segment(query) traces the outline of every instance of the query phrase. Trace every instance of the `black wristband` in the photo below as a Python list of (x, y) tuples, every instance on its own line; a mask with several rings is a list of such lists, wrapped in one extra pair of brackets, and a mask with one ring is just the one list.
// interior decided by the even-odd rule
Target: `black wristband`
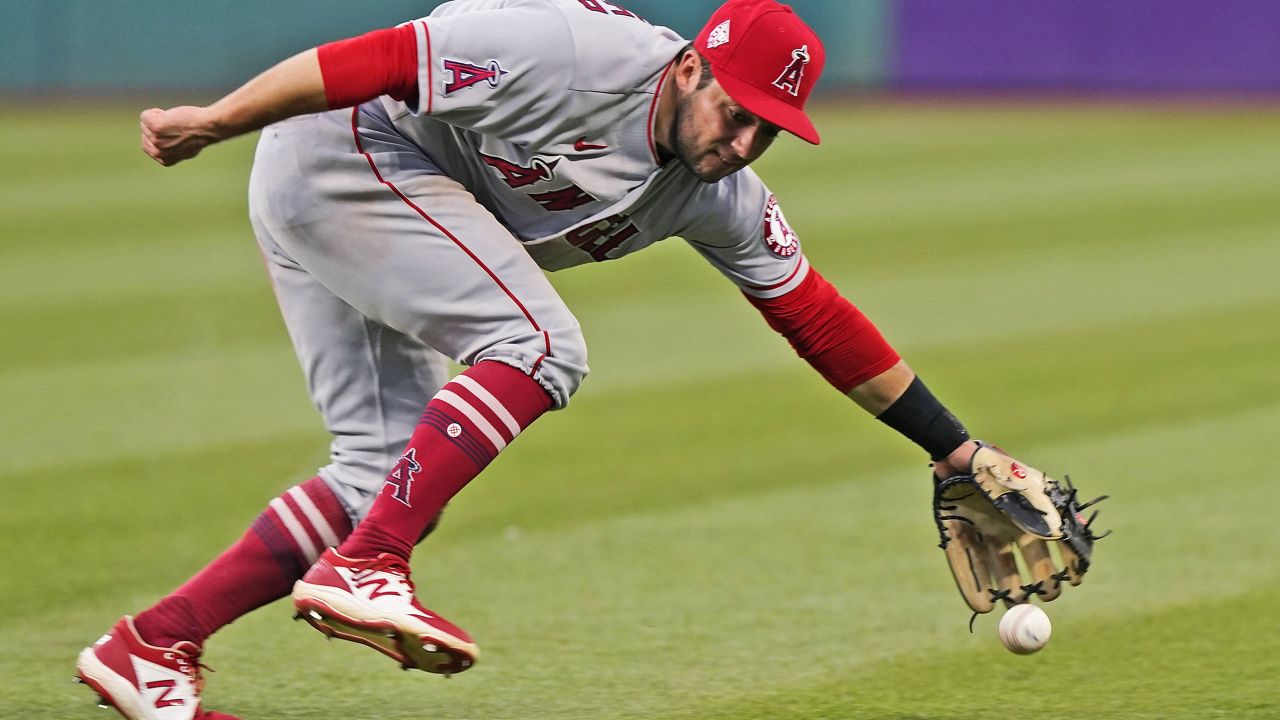
[(970, 438), (969, 433), (953, 414), (946, 409), (933, 395), (917, 376), (904, 393), (876, 418), (922, 447), (934, 461), (944, 458)]

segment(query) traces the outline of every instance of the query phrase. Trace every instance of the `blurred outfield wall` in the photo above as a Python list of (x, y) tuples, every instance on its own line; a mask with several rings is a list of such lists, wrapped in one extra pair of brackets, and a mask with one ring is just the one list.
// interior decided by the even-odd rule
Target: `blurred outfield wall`
[[(793, 0), (789, 3), (823, 36), (828, 47), (828, 73), (820, 89), (995, 89), (1140, 91), (1183, 90), (1280, 90), (1280, 0)], [(0, 92), (74, 92), (226, 90), (289, 54), (310, 46), (427, 14), (439, 0), (344, 2), (333, 0), (216, 0), (202, 3), (149, 0), (0, 0)], [(692, 38), (720, 0), (620, 0), (627, 8)]]

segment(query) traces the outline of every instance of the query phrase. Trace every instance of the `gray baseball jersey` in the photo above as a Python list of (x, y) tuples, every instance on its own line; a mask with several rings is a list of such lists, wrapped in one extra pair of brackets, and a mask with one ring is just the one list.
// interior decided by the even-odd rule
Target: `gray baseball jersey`
[(461, 0), (440, 6), (431, 16), (412, 23), (419, 40), (419, 92), (414, 108), (384, 97), (381, 110), (399, 132), (419, 146), (445, 173), (461, 182), (511, 230), (544, 269), (557, 270), (589, 262), (614, 259), (671, 236), (682, 236), (742, 288), (767, 297), (782, 294), (801, 279), (796, 242), (762, 181), (749, 168), (715, 184), (704, 184), (675, 161), (660, 167), (653, 135), (654, 109), (674, 58), (688, 42), (669, 29), (653, 26), (614, 4), (593, 0)]
[(532, 375), (562, 408), (587, 373), (585, 345), (577, 322), (541, 272), (616, 258), (679, 235), (747, 294), (778, 297), (799, 285), (809, 268), (772, 195), (755, 173), (746, 168), (714, 184), (703, 183), (677, 161), (660, 163), (653, 132), (658, 97), (686, 40), (603, 0), (456, 0), (411, 23), (418, 38), (418, 93), (412, 106), (384, 97), (359, 107), (285, 121), (263, 131), (250, 184), (251, 216), (312, 396), (334, 437), (331, 463), (320, 472), (359, 520), (398, 457), (427, 400), (447, 380), (443, 354), (465, 364), (497, 359)]

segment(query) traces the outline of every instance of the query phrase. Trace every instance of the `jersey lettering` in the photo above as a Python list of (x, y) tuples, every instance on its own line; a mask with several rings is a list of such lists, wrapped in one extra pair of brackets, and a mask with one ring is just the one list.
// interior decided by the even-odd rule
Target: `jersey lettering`
[(503, 75), (508, 74), (501, 67), (497, 60), (490, 60), (485, 67), (456, 60), (444, 59), (443, 63), (445, 72), (450, 73), (451, 80), (446, 84), (445, 95), (473, 86), (481, 82), (487, 82), (491, 88), (497, 88)]
[(557, 158), (547, 161), (539, 157), (534, 157), (526, 167), (498, 157), (482, 154), (479, 154), (485, 163), (499, 172), (508, 186), (512, 188), (522, 188), (543, 181), (549, 181), (555, 178), (554, 168), (562, 158)]
[(600, 262), (610, 259), (607, 254), (618, 247), (624, 242), (640, 232), (627, 215), (620, 213), (604, 219), (593, 225), (581, 227), (566, 233), (565, 237), (567, 241), (590, 255), (595, 261)]
[(599, 13), (638, 18), (635, 14), (615, 4), (601, 0), (579, 0), (579, 3), (588, 10)]
[(810, 57), (807, 44), (792, 51), (792, 61), (772, 84), (793, 96), (797, 96), (803, 79), (805, 66), (810, 62)]
[(416, 479), (413, 474), (421, 471), (421, 465), (416, 462), (416, 448), (409, 448), (386, 479), (386, 485), (393, 488), (393, 498), (411, 508), (410, 493), (412, 482)]
[(572, 185), (566, 188), (528, 195), (546, 210), (555, 212), (571, 210), (597, 200), (576, 185)]

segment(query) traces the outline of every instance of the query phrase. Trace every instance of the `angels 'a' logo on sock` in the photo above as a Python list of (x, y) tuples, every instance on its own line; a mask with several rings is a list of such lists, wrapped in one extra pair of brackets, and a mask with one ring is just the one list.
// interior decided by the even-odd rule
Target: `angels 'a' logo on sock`
[(481, 82), (487, 82), (491, 88), (498, 88), (503, 75), (507, 74), (496, 59), (490, 60), (483, 66), (450, 59), (443, 59), (443, 65), (445, 72), (450, 74), (450, 78), (445, 87), (444, 94), (449, 95), (455, 92), (475, 85)]
[(416, 479), (415, 474), (421, 471), (421, 466), (416, 460), (416, 448), (410, 448), (400, 459), (396, 466), (387, 477), (386, 484), (393, 489), (393, 497), (408, 507), (412, 507), (410, 500), (411, 486)]
[(804, 73), (805, 67), (810, 61), (810, 56), (807, 44), (792, 51), (792, 59), (790, 63), (773, 83), (773, 85), (793, 96), (798, 96)]

